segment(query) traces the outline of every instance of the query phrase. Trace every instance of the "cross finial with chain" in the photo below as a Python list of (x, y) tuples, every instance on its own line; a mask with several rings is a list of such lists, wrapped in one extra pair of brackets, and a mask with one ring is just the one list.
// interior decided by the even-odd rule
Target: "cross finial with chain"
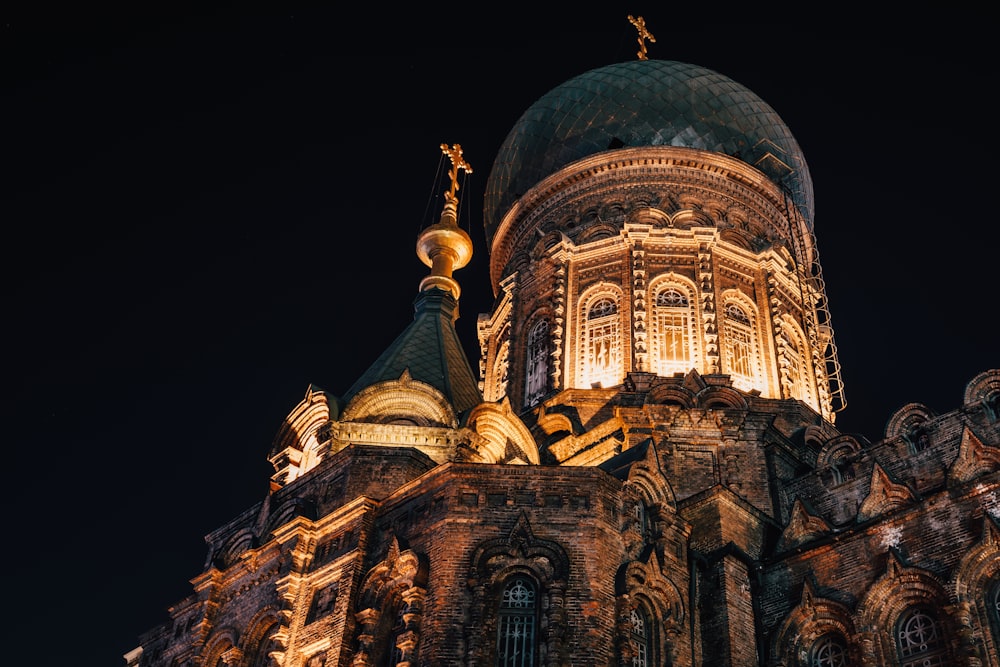
[(452, 165), (449, 175), (451, 180), (450, 189), (446, 195), (446, 199), (451, 200), (455, 200), (458, 189), (458, 173), (459, 169), (463, 169), (467, 175), (472, 173), (471, 165), (463, 158), (461, 144), (454, 144), (450, 147), (446, 144), (441, 144), (441, 148), (444, 154), (450, 158)]
[(646, 27), (643, 16), (635, 17), (628, 15), (628, 19), (638, 31), (638, 36), (639, 50), (636, 54), (640, 60), (647, 60), (646, 50), (646, 40), (655, 44), (655, 37), (650, 33)]

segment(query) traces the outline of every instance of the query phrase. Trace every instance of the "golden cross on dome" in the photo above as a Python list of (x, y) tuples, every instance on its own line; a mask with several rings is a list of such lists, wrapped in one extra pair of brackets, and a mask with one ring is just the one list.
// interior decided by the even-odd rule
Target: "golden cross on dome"
[(646, 27), (643, 16), (635, 17), (628, 15), (628, 20), (635, 26), (639, 33), (638, 40), (640, 47), (637, 55), (640, 60), (647, 60), (645, 40), (649, 40), (651, 43), (655, 43), (655, 37), (650, 33)]
[(449, 175), (451, 182), (450, 189), (446, 196), (447, 199), (452, 200), (456, 199), (456, 193), (459, 188), (458, 183), (458, 170), (463, 169), (467, 175), (472, 173), (471, 165), (463, 159), (461, 144), (453, 144), (450, 148), (445, 144), (441, 144), (441, 148), (444, 154), (450, 158), (452, 165)]

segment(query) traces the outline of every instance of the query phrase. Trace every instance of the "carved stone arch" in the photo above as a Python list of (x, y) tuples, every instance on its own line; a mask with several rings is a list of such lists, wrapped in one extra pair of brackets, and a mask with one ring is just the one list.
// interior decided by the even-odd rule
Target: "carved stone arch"
[[(402, 655), (402, 661), (416, 664), (414, 652), (418, 644), (427, 583), (428, 564), (425, 557), (409, 549), (402, 549), (398, 538), (394, 535), (389, 543), (385, 558), (367, 572), (359, 588), (356, 617), (358, 625), (358, 649), (351, 664), (355, 667), (369, 667), (377, 662), (383, 651), (398, 649)], [(397, 620), (389, 615), (398, 612), (405, 626), (396, 639), (395, 647), (387, 646), (392, 624)]]
[(631, 465), (623, 485), (625, 501), (633, 506), (625, 508), (623, 534), (633, 536), (626, 539), (628, 552), (637, 555), (647, 545), (654, 545), (656, 553), (662, 555), (665, 548), (664, 542), (668, 530), (675, 525), (677, 519), (675, 494), (661, 467), (656, 448), (650, 439), (637, 447), (644, 447), (645, 451), (637, 461)]
[(240, 647), (245, 658), (246, 667), (268, 667), (275, 664), (280, 666), (284, 664), (288, 638), (287, 633), (287, 626), (282, 628), (278, 609), (272, 605), (258, 611), (251, 620), (247, 623)]
[(958, 454), (948, 470), (948, 479), (949, 485), (959, 485), (1000, 469), (1000, 448), (985, 445), (967, 425), (963, 430)]
[(801, 435), (802, 435), (803, 444), (812, 449), (818, 452), (822, 450), (825, 446), (826, 435), (823, 429), (815, 425), (811, 425), (804, 428)]
[(683, 598), (678, 587), (664, 573), (657, 557), (650, 551), (644, 559), (631, 561), (622, 565), (616, 574), (615, 587), (617, 621), (616, 626), (616, 644), (619, 650), (620, 664), (624, 666), (632, 665), (631, 654), (625, 647), (629, 646), (630, 613), (644, 601), (654, 616), (655, 637), (654, 644), (660, 654), (654, 664), (673, 664), (677, 657), (678, 641), (686, 622)]
[(316, 519), (316, 508), (313, 500), (301, 497), (289, 497), (285, 501), (273, 508), (265, 523), (264, 528), (261, 532), (261, 541), (269, 540), (272, 533), (280, 527), (297, 518), (301, 517), (310, 521)]
[(273, 440), (271, 451), (268, 458), (276, 470), (273, 480), (285, 484), (295, 479), (314, 467), (322, 460), (322, 448), (330, 438), (326, 429), (332, 420), (337, 419), (339, 410), (337, 399), (314, 385), (310, 385), (302, 401), (288, 414)]
[(707, 409), (720, 407), (729, 408), (749, 409), (749, 405), (744, 395), (740, 392), (729, 387), (713, 386), (707, 387), (698, 393), (696, 400), (697, 406)]
[(676, 499), (673, 489), (662, 469), (656, 449), (651, 441), (647, 441), (644, 446), (646, 450), (642, 457), (631, 466), (623, 485), (624, 489), (633, 491), (650, 509), (659, 512), (667, 511), (676, 515)]
[(240, 639), (240, 634), (234, 627), (225, 626), (212, 631), (200, 652), (200, 664), (206, 667), (216, 667), (220, 661), (227, 665), (239, 666), (238, 658), (242, 658), (242, 650), (238, 647)]
[(215, 555), (212, 560), (216, 567), (223, 570), (229, 567), (234, 563), (237, 562), (242, 554), (255, 547), (257, 543), (257, 535), (249, 528), (243, 528), (227, 538)]
[(457, 426), (458, 421), (453, 409), (446, 397), (432, 385), (413, 379), (405, 369), (399, 379), (380, 382), (361, 390), (350, 401), (343, 412), (342, 421), (351, 422), (388, 423), (403, 419), (420, 426), (440, 426), (453, 428)]
[[(526, 463), (539, 464), (540, 460), (537, 445), (530, 431), (520, 418), (511, 409), (509, 400), (505, 398), (498, 403), (481, 403), (471, 409), (465, 419), (466, 425), (480, 436), (479, 446), (475, 448), (476, 460), (485, 463), (503, 463), (516, 462), (508, 460), (510, 452), (520, 450), (527, 459)], [(510, 443), (516, 446), (516, 450), (509, 448)]]
[(569, 568), (569, 558), (565, 550), (556, 542), (538, 538), (534, 535), (526, 513), (522, 510), (511, 531), (506, 536), (485, 540), (477, 546), (472, 555), (470, 573), (467, 581), (471, 594), (469, 617), (483, 619), (480, 623), (466, 624), (465, 646), (469, 664), (494, 664), (494, 656), (498, 617), (498, 604), (505, 584), (510, 577), (521, 573), (537, 583), (539, 595), (545, 597), (544, 602), (540, 600), (542, 618), (539, 629), (539, 644), (542, 654), (539, 664), (562, 664), (568, 656), (564, 630), (566, 626), (565, 599)]
[[(833, 464), (842, 459), (846, 456), (851, 457), (855, 456), (862, 451), (862, 444), (855, 435), (848, 434), (841, 434), (826, 441), (822, 446), (817, 459), (817, 466), (820, 467)], [(816, 427), (808, 427), (811, 429)]]
[(847, 664), (853, 665), (860, 664), (860, 650), (855, 641), (856, 632), (849, 609), (840, 603), (817, 595), (814, 586), (810, 580), (806, 579), (803, 584), (800, 600), (796, 607), (791, 610), (773, 636), (771, 642), (772, 663), (786, 667), (809, 667), (810, 654), (815, 643), (827, 634), (834, 634), (845, 642), (847, 653)]
[(715, 221), (712, 217), (702, 210), (688, 209), (682, 209), (671, 215), (671, 225), (679, 228), (702, 227), (716, 227)]
[(561, 231), (557, 230), (553, 230), (543, 235), (536, 247), (537, 253), (537, 257), (541, 258), (548, 254), (554, 247), (561, 245), (571, 245), (572, 241)]
[(890, 418), (885, 429), (885, 439), (893, 439), (899, 437), (904, 437), (922, 424), (933, 419), (936, 415), (930, 408), (920, 403), (910, 403), (898, 409)]
[(841, 434), (827, 441), (822, 447), (818, 455), (816, 464), (817, 472), (821, 477), (827, 487), (832, 487), (854, 479), (857, 474), (857, 463), (862, 456), (863, 448), (862, 444), (855, 436), (848, 434)]
[(650, 279), (648, 292), (651, 296), (651, 303), (655, 301), (655, 296), (658, 292), (667, 287), (671, 287), (680, 288), (688, 297), (692, 304), (697, 304), (698, 292), (697, 287), (693, 281), (686, 277), (671, 271), (666, 272), (658, 274)]
[(990, 402), (997, 407), (998, 396), (1000, 396), (1000, 369), (991, 369), (978, 374), (966, 385), (964, 396), (964, 405), (971, 405), (977, 403)]
[(587, 228), (582, 229), (576, 239), (577, 247), (594, 242), (604, 241), (610, 238), (615, 238), (619, 236), (620, 230), (617, 225), (605, 222), (598, 222)]
[(753, 247), (751, 241), (743, 231), (737, 228), (728, 228), (720, 231), (719, 237), (723, 241), (747, 251), (753, 251)]
[(983, 645), (995, 655), (1000, 655), (1000, 612), (986, 608), (990, 603), (987, 596), (994, 586), (1000, 586), (1000, 524), (987, 514), (982, 521), (982, 535), (978, 543), (965, 554), (954, 571), (950, 587), (960, 636), (963, 640), (961, 648), (963, 653), (974, 655), (976, 645)]
[(954, 636), (953, 623), (947, 611), (948, 597), (945, 591), (945, 584), (931, 572), (905, 564), (893, 548), (888, 552), (885, 572), (866, 592), (855, 613), (855, 623), (861, 638), (863, 666), (872, 667), (896, 664), (896, 655), (894, 631), (896, 621), (907, 608), (918, 605), (924, 605), (940, 611), (939, 620), (950, 638)]
[(895, 480), (876, 462), (873, 467), (868, 494), (859, 508), (856, 519), (859, 523), (909, 505), (914, 502), (916, 498), (909, 486)]
[(685, 408), (690, 408), (695, 406), (697, 402), (696, 394), (686, 387), (675, 382), (666, 382), (661, 379), (653, 380), (650, 390), (646, 395), (645, 404), (676, 405)]
[(627, 218), (627, 216), (624, 203), (616, 200), (607, 202), (601, 207), (600, 216), (602, 220), (614, 225), (621, 225)]
[(590, 285), (582, 291), (578, 299), (579, 309), (582, 315), (585, 316), (591, 305), (600, 299), (605, 297), (612, 298), (621, 312), (623, 305), (623, 291), (620, 284), (611, 282), (606, 280), (602, 280)]
[(629, 224), (648, 225), (654, 227), (665, 227), (671, 225), (671, 216), (662, 210), (652, 206), (639, 206), (631, 210), (626, 217)]

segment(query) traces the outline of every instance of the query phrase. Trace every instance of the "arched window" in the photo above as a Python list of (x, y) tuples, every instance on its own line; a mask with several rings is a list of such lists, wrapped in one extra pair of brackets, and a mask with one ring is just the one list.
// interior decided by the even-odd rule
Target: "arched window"
[(632, 651), (632, 667), (648, 667), (653, 664), (652, 659), (652, 644), (651, 640), (652, 630), (649, 615), (640, 606), (630, 611), (630, 629), (629, 639)]
[(496, 664), (500, 667), (531, 667), (535, 666), (536, 638), (537, 596), (534, 583), (526, 576), (515, 576), (508, 581), (504, 587), (498, 613), (497, 638), (497, 655)]
[(617, 304), (611, 297), (602, 297), (591, 303), (587, 311), (583, 328), (585, 351), (583, 380), (589, 385), (609, 387), (618, 384), (622, 375), (620, 321)]
[(950, 664), (945, 640), (942, 634), (942, 629), (933, 611), (928, 608), (919, 607), (906, 609), (896, 624), (895, 638), (901, 667), (945, 667)]
[(845, 667), (849, 665), (846, 643), (839, 634), (830, 633), (822, 636), (814, 643), (809, 652), (809, 667)]
[(987, 613), (992, 631), (995, 645), (1000, 647), (1000, 577), (996, 577), (988, 587), (986, 597)]
[(654, 371), (661, 376), (669, 376), (679, 372), (684, 374), (693, 367), (694, 343), (695, 339), (693, 326), (694, 322), (691, 305), (687, 295), (675, 287), (668, 287), (658, 292), (655, 299), (655, 308), (652, 321), (653, 329), (653, 357)]
[(743, 307), (734, 302), (730, 302), (725, 305), (723, 323), (723, 359), (725, 370), (731, 377), (735, 386), (741, 389), (747, 390), (755, 387), (753, 380), (754, 373), (753, 369), (756, 358), (756, 336), (755, 327)]
[(405, 630), (405, 622), (404, 617), (405, 605), (401, 604), (395, 611), (392, 625), (389, 629), (386, 643), (381, 663), (382, 667), (395, 667), (403, 658), (402, 651), (398, 646), (398, 640)]
[(545, 394), (548, 388), (549, 340), (549, 326), (547, 320), (541, 319), (530, 329), (527, 339), (527, 348), (525, 378), (525, 404), (530, 407), (536, 404)]
[(277, 640), (272, 636), (276, 634), (279, 626), (276, 622), (264, 632), (261, 644), (258, 648), (252, 662), (248, 663), (255, 667), (274, 667), (278, 663), (269, 655), (273, 652), (281, 651), (282, 647)]

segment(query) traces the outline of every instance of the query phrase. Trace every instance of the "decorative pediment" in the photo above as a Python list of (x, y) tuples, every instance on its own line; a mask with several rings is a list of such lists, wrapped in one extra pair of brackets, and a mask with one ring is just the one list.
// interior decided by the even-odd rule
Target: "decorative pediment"
[(363, 389), (352, 398), (344, 410), (341, 420), (345, 422), (394, 423), (406, 423), (422, 426), (441, 426), (454, 428), (458, 421), (454, 411), (446, 396), (433, 386), (412, 378), (408, 370), (404, 369), (398, 379), (379, 382)]
[(948, 473), (949, 482), (961, 484), (988, 473), (1000, 469), (1000, 448), (987, 446), (966, 426), (962, 434), (962, 438), (957, 457), (950, 467)]
[(479, 461), (487, 463), (540, 463), (538, 447), (527, 427), (511, 409), (509, 401), (506, 397), (498, 403), (481, 403), (472, 409), (466, 419), (466, 425), (482, 437), (476, 441), (474, 448)]
[(982, 534), (977, 544), (972, 545), (965, 553), (955, 569), (952, 584), (952, 591), (958, 601), (973, 599), (988, 587), (988, 583), (1000, 574), (1000, 527), (995, 519), (986, 513), (982, 520)]
[(664, 571), (661, 563), (651, 549), (643, 559), (630, 561), (622, 566), (616, 580), (616, 593), (620, 598), (631, 599), (639, 595), (645, 597), (656, 609), (657, 616), (675, 627), (683, 624), (685, 611), (681, 592)]
[(823, 535), (829, 534), (832, 530), (828, 523), (820, 517), (811, 513), (802, 500), (796, 499), (791, 512), (791, 517), (780, 538), (777, 547), (779, 551), (790, 549)]
[(916, 499), (908, 486), (893, 481), (888, 474), (877, 462), (873, 467), (869, 493), (862, 503), (857, 516), (858, 521), (864, 521), (879, 515), (887, 513), (909, 504)]
[(522, 511), (512, 529), (506, 536), (485, 540), (477, 548), (472, 557), (473, 568), (469, 580), (469, 585), (473, 586), (502, 578), (505, 573), (519, 569), (526, 569), (534, 572), (540, 581), (565, 580), (569, 570), (569, 558), (563, 548), (556, 542), (535, 537), (526, 513)]
[(336, 398), (313, 385), (307, 388), (304, 399), (286, 416), (273, 441), (269, 459), (276, 471), (272, 479), (276, 487), (288, 483), (304, 474), (317, 465), (321, 460), (323, 447), (329, 439), (328, 426), (338, 415), (338, 403)]
[(644, 455), (630, 467), (626, 481), (626, 486), (633, 486), (641, 489), (645, 501), (652, 507), (669, 507), (676, 510), (676, 504), (675, 495), (669, 482), (662, 470), (656, 448), (652, 443), (648, 441)]

